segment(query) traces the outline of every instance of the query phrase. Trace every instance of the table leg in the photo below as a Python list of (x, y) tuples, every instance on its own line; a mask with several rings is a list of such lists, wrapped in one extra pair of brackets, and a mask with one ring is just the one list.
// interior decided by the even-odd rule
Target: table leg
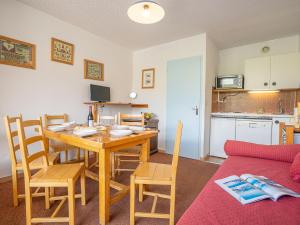
[(109, 222), (110, 210), (110, 150), (108, 149), (101, 149), (99, 152), (99, 212), (100, 224), (104, 225), (105, 224)]
[(149, 161), (150, 155), (150, 138), (148, 138), (148, 140), (147, 138), (143, 144), (142, 143), (141, 153), (141, 157), (140, 161), (142, 162), (146, 162)]

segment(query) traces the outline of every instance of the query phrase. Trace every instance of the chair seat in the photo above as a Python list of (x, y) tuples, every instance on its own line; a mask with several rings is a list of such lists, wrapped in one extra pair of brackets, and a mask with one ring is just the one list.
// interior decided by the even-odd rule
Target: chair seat
[(171, 181), (172, 179), (172, 166), (170, 165), (157, 163), (145, 162), (139, 165), (134, 173), (135, 179), (136, 181), (141, 180), (158, 181), (156, 182), (165, 181)]
[[(31, 170), (36, 169), (41, 169), (43, 166), (43, 159), (41, 158), (39, 158), (31, 162), (29, 166)], [(54, 164), (58, 158), (59, 154), (60, 153), (53, 152), (52, 153), (48, 153), (48, 159), (49, 165), (54, 165)], [(17, 170), (21, 170), (23, 169), (22, 166), (22, 162), (18, 162), (16, 168), (17, 166)]]
[(84, 164), (79, 163), (76, 163), (72, 164), (62, 164), (50, 166), (47, 168), (43, 168), (33, 175), (30, 181), (30, 185), (31, 187), (40, 186), (44, 184), (46, 186), (53, 186), (68, 185), (68, 181), (71, 180), (75, 180), (80, 176), (81, 172), (84, 168)]

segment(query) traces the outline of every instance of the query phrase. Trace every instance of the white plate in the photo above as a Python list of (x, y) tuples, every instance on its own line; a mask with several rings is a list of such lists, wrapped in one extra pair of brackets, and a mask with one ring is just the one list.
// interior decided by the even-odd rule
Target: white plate
[(129, 130), (129, 126), (123, 125), (114, 125), (113, 127), (112, 125), (112, 130)]
[(67, 127), (64, 125), (56, 125), (52, 126), (49, 126), (47, 129), (51, 131), (57, 132), (65, 130)]
[(129, 126), (129, 129), (136, 132), (137, 131), (143, 131), (146, 129), (144, 127), (136, 126)]
[(133, 133), (131, 130), (111, 130), (110, 133), (111, 136), (114, 137), (122, 137), (130, 135)]
[(81, 129), (77, 130), (74, 130), (73, 133), (74, 134), (81, 137), (84, 137), (92, 135), (97, 134), (97, 130), (95, 129)]

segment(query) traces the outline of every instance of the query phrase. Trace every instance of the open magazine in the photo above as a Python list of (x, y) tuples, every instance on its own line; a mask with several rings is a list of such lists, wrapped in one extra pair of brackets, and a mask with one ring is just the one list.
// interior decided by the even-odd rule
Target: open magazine
[(300, 197), (300, 194), (297, 193), (263, 176), (259, 176), (248, 174), (243, 174), (239, 177), (235, 175), (231, 176), (221, 179), (215, 181), (218, 185), (235, 198), (243, 204), (247, 204), (269, 198), (273, 200), (273, 201), (277, 201), (278, 198), (282, 196), (287, 195), (295, 197)]

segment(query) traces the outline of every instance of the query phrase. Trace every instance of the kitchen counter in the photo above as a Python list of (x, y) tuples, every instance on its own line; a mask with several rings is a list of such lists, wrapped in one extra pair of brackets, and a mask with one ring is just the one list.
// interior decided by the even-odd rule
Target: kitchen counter
[(229, 113), (222, 112), (218, 112), (216, 113), (211, 113), (212, 118), (213, 117), (230, 118), (247, 118), (264, 119), (270, 120), (273, 118), (292, 118), (293, 116), (294, 115), (284, 114), (266, 114), (248, 113), (241, 113), (227, 112)]

